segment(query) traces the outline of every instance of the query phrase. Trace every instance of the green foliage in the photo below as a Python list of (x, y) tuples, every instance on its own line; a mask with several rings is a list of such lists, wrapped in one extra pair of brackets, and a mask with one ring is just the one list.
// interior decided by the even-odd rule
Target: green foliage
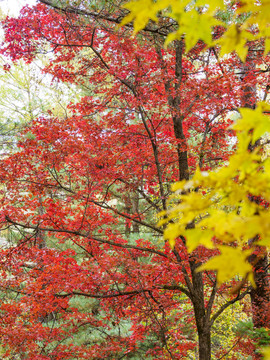
[(254, 328), (253, 323), (250, 319), (249, 321), (242, 321), (238, 322), (234, 328), (234, 332), (239, 336), (244, 337), (248, 337), (254, 340), (257, 346), (266, 346), (270, 345), (270, 333), (269, 329), (263, 327), (259, 328)]
[(64, 118), (67, 116), (67, 104), (72, 97), (74, 102), (79, 100), (82, 95), (74, 86), (62, 83), (60, 84), (53, 83), (50, 75), (44, 75), (40, 70), (40, 65), (45, 66), (49, 61), (45, 58), (40, 59), (30, 64), (25, 64), (22, 60), (18, 61), (14, 64), (10, 65), (6, 58), (0, 57), (0, 83), (1, 87), (0, 108), (0, 113), (1, 119), (6, 119), (3, 125), (5, 132), (11, 136), (20, 131), (22, 126), (28, 124), (31, 120), (47, 113)]

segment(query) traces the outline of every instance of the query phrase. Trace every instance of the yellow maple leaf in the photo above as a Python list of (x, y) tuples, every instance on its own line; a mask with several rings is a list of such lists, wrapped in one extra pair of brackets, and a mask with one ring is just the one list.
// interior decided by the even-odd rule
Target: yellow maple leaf
[(182, 233), (184, 237), (185, 235), (188, 252), (190, 253), (194, 250), (200, 245), (210, 249), (214, 248), (214, 246), (212, 242), (213, 232), (213, 231), (207, 229), (195, 228), (193, 229), (187, 230)]
[(122, 21), (120, 25), (122, 26), (127, 24), (133, 21), (134, 19), (134, 33), (136, 33), (143, 29), (147, 24), (149, 20), (156, 21), (157, 21), (157, 18), (156, 13), (157, 15), (158, 8), (155, 3), (151, 0), (139, 0), (135, 1), (132, 1), (126, 4), (125, 3), (125, 8), (127, 8), (130, 12)]
[(204, 264), (199, 267), (197, 271), (208, 270), (217, 270), (217, 280), (219, 284), (223, 283), (233, 278), (237, 275), (244, 277), (248, 274), (248, 278), (254, 285), (254, 281), (252, 273), (252, 268), (251, 264), (247, 262), (247, 257), (252, 254), (252, 250), (242, 250), (241, 248), (237, 248), (229, 246), (220, 246), (219, 249), (221, 252), (221, 254), (212, 258)]
[(268, 116), (264, 115), (264, 110), (269, 110), (269, 106), (265, 107), (263, 103), (259, 103), (256, 109), (255, 110), (246, 108), (241, 108), (240, 111), (242, 118), (241, 117), (233, 127), (235, 130), (242, 131), (246, 132), (251, 129), (254, 129), (252, 136), (253, 142), (254, 142), (267, 132), (270, 132), (270, 120)]
[(227, 29), (227, 30), (221, 39), (217, 40), (217, 44), (221, 46), (221, 50), (220, 54), (221, 56), (232, 53), (232, 52), (236, 51), (240, 58), (244, 63), (248, 51), (248, 47), (246, 46), (246, 42), (250, 40), (253, 40), (254, 36), (249, 32), (246, 31), (241, 28), (236, 24), (231, 24)]

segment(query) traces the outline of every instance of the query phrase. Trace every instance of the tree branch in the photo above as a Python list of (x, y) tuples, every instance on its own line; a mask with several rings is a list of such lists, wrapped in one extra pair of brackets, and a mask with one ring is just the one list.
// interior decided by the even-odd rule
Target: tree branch
[(233, 300), (228, 301), (220, 307), (220, 309), (212, 316), (210, 320), (211, 326), (213, 325), (213, 324), (216, 320), (228, 307), (236, 302), (241, 300), (247, 295), (250, 293), (250, 288), (249, 288), (240, 295), (239, 293)]
[[(80, 231), (64, 229), (56, 229), (48, 227), (41, 227), (39, 223), (38, 226), (39, 230), (43, 231), (68, 234), (78, 236), (101, 243), (105, 244), (126, 249), (132, 249), (147, 252), (161, 256), (166, 258), (169, 259), (169, 256), (162, 252), (158, 250), (132, 245), (126, 244), (122, 244), (103, 239), (99, 238), (97, 238), (89, 234), (80, 232)], [(32, 225), (28, 224), (24, 224), (13, 221), (10, 217), (6, 215), (5, 219), (9, 223), (22, 228), (36, 230), (37, 226)]]

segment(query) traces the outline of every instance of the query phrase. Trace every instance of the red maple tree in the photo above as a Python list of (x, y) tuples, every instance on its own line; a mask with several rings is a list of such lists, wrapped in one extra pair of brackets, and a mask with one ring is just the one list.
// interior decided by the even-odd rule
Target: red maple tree
[[(2, 293), (0, 335), (3, 344), (7, 345), (5, 357), (17, 354), (24, 359), (118, 359), (127, 358), (182, 359), (193, 349), (200, 360), (209, 360), (211, 356), (211, 327), (221, 314), (231, 305), (245, 297), (251, 291), (247, 286), (231, 297), (226, 291), (231, 284), (217, 288), (215, 273), (197, 273), (197, 266), (214, 253), (201, 248), (188, 255), (184, 238), (179, 238), (173, 251), (162, 239), (163, 230), (157, 226), (159, 212), (165, 209), (172, 182), (189, 178), (197, 166), (205, 170), (218, 166), (226, 161), (233, 149), (230, 115), (241, 105), (246, 92), (241, 76), (242, 63), (235, 55), (220, 60), (216, 49), (203, 50), (203, 44), (199, 44), (187, 54), (184, 53), (184, 40), (177, 41), (165, 51), (163, 47), (164, 36), (170, 31), (170, 24), (149, 25), (139, 37), (131, 38), (130, 27), (118, 29), (123, 13), (117, 8), (97, 12), (84, 8), (66, 7), (58, 8), (47, 1), (41, 1), (37, 6), (24, 8), (18, 18), (8, 18), (4, 21), (5, 39), (1, 52), (15, 61), (22, 58), (30, 62), (41, 52), (52, 52), (50, 63), (43, 71), (52, 75), (54, 81), (69, 82), (82, 93), (81, 102), (70, 102), (68, 118), (59, 118), (46, 114), (29, 124), (22, 135), (18, 151), (1, 160), (0, 175), (3, 186), (1, 200), (1, 227), (9, 229), (17, 239), (13, 246), (1, 251), (1, 285)], [(251, 76), (245, 78), (245, 86), (255, 83), (262, 88), (268, 72), (253, 71)], [(258, 63), (268, 62), (266, 58), (258, 57)]]

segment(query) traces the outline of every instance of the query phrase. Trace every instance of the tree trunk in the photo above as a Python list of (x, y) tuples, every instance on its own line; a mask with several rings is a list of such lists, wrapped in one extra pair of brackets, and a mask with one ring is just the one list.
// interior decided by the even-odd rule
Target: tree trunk
[[(184, 116), (181, 107), (181, 94), (180, 90), (182, 82), (182, 60), (184, 49), (184, 44), (182, 40), (178, 40), (174, 42), (175, 46), (175, 83), (168, 80), (165, 84), (165, 88), (167, 95), (168, 103), (172, 118), (175, 138), (179, 141), (177, 145), (177, 158), (179, 173), (179, 180), (189, 180), (188, 151), (186, 138), (183, 129)], [(199, 360), (211, 360), (211, 338), (210, 313), (206, 312), (204, 301), (204, 287), (202, 273), (198, 273), (196, 269), (200, 264), (199, 259), (194, 259), (190, 257), (189, 263), (191, 271), (191, 280), (189, 277), (188, 272), (184, 271), (187, 286), (190, 292), (190, 297), (193, 306), (199, 340), (198, 344), (199, 350)], [(165, 61), (164, 61), (160, 47), (158, 44), (156, 48), (161, 64), (161, 68), (168, 74)], [(183, 261), (179, 259), (179, 255), (175, 249), (173, 249), (179, 263)], [(175, 93), (174, 97), (171, 93)]]
[[(250, 258), (250, 262), (254, 265), (254, 277), (256, 288), (253, 288), (250, 294), (251, 299), (253, 324), (255, 328), (265, 327), (269, 327), (269, 316), (267, 316), (269, 304), (269, 288), (268, 263), (268, 259), (267, 255), (260, 255), (259, 259), (257, 255), (253, 254)], [(256, 49), (256, 44), (249, 44), (248, 52), (246, 60), (242, 67), (242, 74), (241, 78), (243, 82), (242, 89), (242, 107), (255, 109), (256, 105), (256, 82), (253, 74), (256, 68), (255, 60), (262, 53), (262, 49)], [(254, 150), (255, 146), (250, 146), (250, 151)], [(249, 241), (250, 245), (254, 242), (255, 238)], [(256, 203), (256, 198), (253, 199)]]
[[(176, 80), (175, 87), (175, 91), (178, 96), (172, 97), (168, 96), (168, 102), (171, 107), (175, 138), (179, 140), (177, 149), (179, 172), (179, 180), (189, 180), (188, 152), (186, 138), (183, 129), (183, 123), (184, 117), (181, 111), (181, 101), (180, 88), (182, 80), (182, 58), (184, 45), (182, 40), (177, 40), (175, 48), (176, 55), (175, 60), (175, 76)], [(191, 257), (189, 263), (191, 271), (192, 283), (192, 295), (191, 299), (193, 305), (199, 341), (198, 345), (199, 349), (199, 360), (211, 360), (211, 328), (209, 324), (210, 323), (208, 318), (209, 314), (206, 313), (204, 301), (204, 290), (203, 277), (202, 273), (198, 273), (196, 270), (200, 264), (198, 260)]]
[[(124, 208), (126, 213), (129, 214), (131, 214), (132, 205), (130, 200), (129, 196), (125, 199), (124, 200), (125, 204), (125, 208)], [(129, 236), (131, 233), (131, 225), (129, 220), (127, 218), (125, 221), (125, 236)]]
[(199, 360), (211, 360), (211, 331), (210, 327), (205, 327), (205, 328), (199, 331), (198, 329), (199, 345)]
[(267, 271), (268, 265), (268, 259), (266, 255), (258, 259), (255, 259), (256, 263), (254, 266), (254, 277), (256, 288), (253, 288), (250, 294), (251, 297), (252, 311), (253, 324), (255, 328), (269, 327), (270, 317), (269, 304), (270, 306), (270, 298), (269, 294), (270, 290), (269, 283), (269, 275)]
[[(138, 215), (139, 211), (139, 194), (135, 192), (131, 197), (132, 209), (133, 216), (134, 215)], [(134, 233), (138, 233), (140, 232), (140, 228), (138, 223), (137, 222), (133, 222), (132, 225), (132, 232)]]
[(200, 271), (199, 274), (196, 270), (199, 265), (198, 261), (189, 260), (190, 265), (192, 278), (193, 289), (192, 300), (194, 311), (197, 330), (199, 340), (198, 344), (199, 348), (199, 360), (211, 360), (211, 337), (210, 314), (205, 310), (204, 292), (203, 275)]
[[(46, 243), (45, 232), (41, 230), (40, 229), (38, 225), (36, 232), (35, 240), (36, 244), (40, 250), (46, 247)], [(44, 215), (44, 208), (42, 203), (42, 199), (40, 195), (38, 198), (38, 200), (40, 205), (38, 209), (38, 215)]]

